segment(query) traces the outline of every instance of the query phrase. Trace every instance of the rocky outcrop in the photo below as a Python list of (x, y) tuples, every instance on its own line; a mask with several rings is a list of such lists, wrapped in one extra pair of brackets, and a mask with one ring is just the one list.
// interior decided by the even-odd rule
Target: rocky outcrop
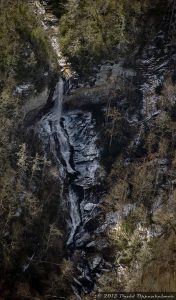
[(35, 94), (32, 96), (28, 98), (23, 107), (24, 118), (30, 112), (36, 110), (38, 111), (43, 109), (46, 105), (48, 100), (49, 94), (49, 88), (47, 87), (45, 87), (43, 91), (40, 93), (36, 95)]
[(64, 99), (64, 106), (68, 109), (72, 109), (76, 108), (85, 107), (89, 105), (106, 105), (110, 101), (119, 99), (124, 92), (126, 86), (132, 83), (135, 76), (136, 76), (136, 72), (134, 69), (124, 66), (124, 61), (120, 61), (118, 64), (113, 61), (110, 62), (104, 62), (104, 64), (100, 66), (99, 70), (94, 78), (90, 78), (89, 82), (81, 85), (81, 84), (71, 90), (69, 94)]
[[(96, 278), (101, 276), (102, 272), (109, 272), (113, 267), (111, 263), (113, 259), (112, 248), (112, 241), (107, 237), (106, 232), (111, 231), (118, 233), (121, 229), (123, 223), (135, 210), (141, 200), (141, 196), (135, 199), (135, 203), (125, 202), (121, 204), (112, 205), (115, 212), (106, 211), (108, 204), (104, 196), (106, 187), (104, 186), (106, 171), (102, 163), (102, 153), (106, 145), (102, 133), (108, 129), (109, 119), (111, 119), (112, 125), (111, 132), (115, 131), (120, 135), (118, 131), (119, 125), (115, 127), (116, 118), (121, 117), (132, 131), (131, 135), (126, 128), (126, 146), (120, 153), (124, 163), (123, 168), (133, 169), (133, 162), (139, 163), (147, 154), (144, 143), (144, 137), (153, 125), (153, 120), (159, 116), (161, 111), (158, 107), (161, 91), (164, 81), (165, 72), (170, 68), (170, 47), (168, 47), (164, 32), (157, 33), (155, 38), (142, 49), (133, 59), (132, 67), (127, 67), (128, 58), (120, 62), (112, 61), (102, 63), (95, 77), (88, 82), (83, 84), (73, 78), (71, 69), (62, 56), (57, 41), (57, 37), (52, 30), (51, 39), (52, 45), (58, 55), (58, 63), (62, 69), (62, 75), (64, 75), (64, 82), (61, 78), (56, 86), (53, 101), (54, 107), (43, 116), (38, 123), (36, 131), (43, 144), (43, 150), (51, 159), (59, 171), (64, 186), (63, 199), (63, 204), (69, 213), (67, 221), (67, 254), (75, 266), (77, 278), (73, 277), (72, 288), (76, 295), (86, 294), (95, 289)], [(120, 240), (118, 258), (116, 266), (119, 277), (124, 275), (132, 260), (131, 247), (145, 247), (145, 241), (163, 234), (162, 230), (156, 226), (145, 228), (140, 223), (129, 242), (125, 236)], [(168, 171), (168, 161), (164, 159), (151, 162), (158, 167), (157, 180), (161, 179), (160, 183), (165, 181), (164, 176)], [(122, 198), (130, 197), (134, 191), (133, 183), (129, 181), (123, 193), (123, 186), (118, 186), (118, 193), (122, 192)], [(56, 22), (48, 14), (44, 24), (49, 31), (49, 26), (55, 26)], [(150, 203), (150, 213), (155, 214), (155, 204)], [(137, 235), (140, 239), (140, 246), (135, 244)], [(120, 114), (111, 114), (111, 109), (114, 111)], [(117, 180), (121, 179), (121, 174), (117, 175)], [(111, 141), (107, 146), (111, 149)], [(122, 200), (118, 194), (117, 200)], [(45, 11), (41, 14), (45, 17)], [(155, 179), (155, 185), (159, 184)], [(162, 184), (163, 190), (166, 185)], [(117, 152), (116, 147), (113, 152)], [(70, 83), (72, 80), (72, 89)]]

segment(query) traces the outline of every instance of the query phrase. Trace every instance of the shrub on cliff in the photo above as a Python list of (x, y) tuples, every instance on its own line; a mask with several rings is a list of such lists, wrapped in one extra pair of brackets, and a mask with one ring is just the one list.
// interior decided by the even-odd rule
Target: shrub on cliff
[(120, 49), (124, 51), (128, 43), (133, 44), (133, 43), (138, 35), (138, 31), (140, 31), (144, 22), (144, 18), (141, 17), (154, 5), (152, 0), (139, 1), (135, 0), (131, 1), (123, 0), (118, 1), (114, 0), (93, 0), (85, 1), (69, 0), (65, 7), (66, 11), (62, 17), (60, 22), (61, 42), (62, 49), (65, 54), (68, 55), (71, 60), (79, 70), (85, 71), (97, 61), (106, 55), (107, 56), (111, 57), (114, 49)]
[[(0, 55), (0, 81), (2, 85), (6, 78), (15, 74), (16, 78), (20, 77), (21, 69), (18, 65), (19, 60), (24, 70), (26, 67), (26, 72), (25, 77), (28, 77), (28, 73), (32, 74), (32, 68), (36, 76), (34, 69), (37, 64), (38, 69), (42, 68), (41, 67), (46, 69), (50, 64), (54, 60), (50, 44), (48, 42), (47, 37), (41, 27), (39, 22), (35, 16), (34, 12), (28, 2), (25, 2), (21, 0), (15, 1), (8, 0), (1, 3), (0, 18), (0, 46), (1, 50)], [(30, 47), (33, 48), (34, 56), (34, 61), (31, 61), (28, 54)], [(34, 80), (34, 74), (33, 77)]]
[(62, 15), (65, 11), (65, 5), (67, 2), (67, 0), (50, 0), (50, 3), (52, 8), (54, 12), (57, 16), (57, 17), (61, 17)]
[[(54, 176), (44, 157), (36, 153), (39, 146), (39, 141), (35, 140), (21, 130), (24, 116), (22, 107), (26, 99), (23, 94), (17, 93), (17, 86), (28, 83), (37, 90), (39, 80), (43, 89), (44, 85), (43, 74), (49, 68), (53, 55), (47, 38), (28, 1), (18, 0), (7, 0), (0, 3), (0, 109), (0, 208), (1, 212), (0, 225), (0, 297), (11, 299), (33, 298), (36, 289), (45, 289), (46, 281), (50, 275), (60, 276), (61, 271), (58, 272), (58, 265), (62, 262), (64, 238), (62, 236), (62, 230), (64, 226), (63, 214), (58, 200), (61, 196), (61, 184), (59, 184), (59, 177)], [(52, 285), (48, 279), (48, 290)], [(57, 287), (60, 288), (58, 279)], [(29, 147), (26, 146), (24, 138)]]

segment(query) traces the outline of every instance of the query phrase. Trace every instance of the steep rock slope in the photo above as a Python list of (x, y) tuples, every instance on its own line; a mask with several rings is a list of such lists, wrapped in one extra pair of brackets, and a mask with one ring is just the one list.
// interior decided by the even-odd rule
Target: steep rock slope
[[(54, 1), (44, 1), (41, 5), (36, 0), (29, 4), (34, 5), (39, 27), (36, 31), (31, 23), (26, 40), (30, 39), (29, 49), (38, 55), (37, 61), (41, 67), (47, 54), (48, 62), (40, 75), (19, 84), (15, 87), (24, 101), (31, 83), (36, 87), (36, 78), (45, 78), (40, 87), (46, 87), (46, 92), (39, 96), (32, 87), (35, 96), (21, 109), (27, 114), (24, 120), (13, 115), (13, 120), (20, 125), (8, 131), (2, 137), (10, 137), (12, 148), (9, 149), (9, 139), (5, 139), (2, 153), (7, 155), (10, 167), (3, 161), (1, 184), (2, 192), (2, 211), (1, 258), (2, 275), (0, 288), (2, 296), (8, 299), (50, 299), (54, 297), (60, 299), (91, 299), (95, 292), (104, 291), (174, 291), (175, 287), (175, 123), (175, 61), (174, 30), (175, 14), (173, 2), (159, 1), (160, 8), (158, 12), (149, 1), (145, 1), (145, 8), (141, 4), (136, 7), (138, 1), (131, 2), (129, 12), (127, 7), (128, 1), (122, 1), (127, 30), (126, 36), (135, 35), (134, 44), (120, 39), (119, 27), (115, 31), (118, 35), (118, 41), (112, 35), (103, 54), (92, 52), (92, 35), (95, 39), (93, 14), (88, 4), (80, 8), (77, 1), (68, 1), (74, 10), (72, 15), (67, 7), (62, 12), (61, 29), (62, 51), (69, 41), (71, 44), (65, 52), (73, 64), (72, 69), (60, 50), (58, 28), (58, 21), (51, 12), (53, 6), (49, 6)], [(83, 21), (88, 12), (92, 24), (83, 23), (84, 32), (80, 39), (80, 27), (75, 22), (75, 35), (67, 38), (67, 18), (68, 14), (73, 17), (68, 24), (73, 26), (75, 15), (78, 19), (83, 8)], [(98, 1), (97, 12), (107, 25), (109, 15), (108, 6), (114, 18), (114, 11), (118, 20), (124, 15), (107, 4), (102, 12), (102, 2)], [(106, 42), (98, 24), (98, 37), (95, 51)], [(135, 10), (138, 17), (129, 31), (131, 22), (130, 13), (135, 14)], [(76, 65), (80, 76), (79, 80), (72, 70)], [(75, 41), (80, 44), (76, 52), (72, 52)], [(86, 24), (91, 26), (88, 29), (88, 44), (84, 40), (87, 36)], [(11, 93), (13, 101), (17, 99), (13, 89)], [(48, 44), (50, 49), (41, 53), (41, 45), (44, 50)], [(87, 53), (86, 45), (90, 47), (90, 57)], [(142, 17), (142, 22), (139, 26), (138, 16)], [(9, 72), (8, 79), (12, 78), (13, 72)], [(126, 50), (122, 52), (119, 42)], [(7, 96), (3, 89), (3, 100)], [(1, 112), (7, 111), (8, 104)], [(44, 107), (47, 96), (49, 101)], [(86, 61), (88, 68), (83, 67)], [(34, 40), (38, 46), (36, 50)], [(39, 104), (34, 103), (40, 99)], [(24, 72), (23, 79), (27, 76)], [(20, 68), (23, 72), (25, 67)]]
[[(138, 51), (131, 52), (130, 58), (119, 56), (115, 62), (111, 55), (109, 63), (105, 60), (100, 66), (96, 76), (90, 79), (80, 87), (79, 82), (64, 99), (63, 105), (64, 109), (61, 122), (71, 146), (69, 151), (65, 149), (66, 153), (74, 152), (68, 156), (70, 162), (75, 163), (74, 158), (79, 161), (81, 153), (75, 154), (75, 150), (87, 148), (85, 142), (77, 134), (77, 130), (74, 124), (74, 120), (78, 119), (78, 125), (82, 131), (82, 110), (88, 111), (93, 110), (97, 125), (97, 130), (101, 132), (97, 141), (101, 151), (101, 159), (109, 174), (106, 189), (111, 189), (107, 196), (102, 197), (94, 191), (91, 201), (85, 205), (85, 214), (81, 210), (81, 215), (87, 219), (89, 210), (91, 214), (88, 227), (80, 215), (79, 209), (76, 203), (78, 196), (81, 207), (87, 196), (78, 189), (77, 193), (69, 192), (68, 201), (72, 203), (70, 207), (72, 224), (71, 240), (74, 236), (74, 247), (75, 255), (70, 257), (72, 261), (78, 265), (72, 286), (75, 293), (89, 293), (93, 286), (92, 284), (98, 281), (98, 290), (102, 292), (104, 284), (111, 283), (111, 289), (118, 290), (132, 290), (143, 289), (147, 291), (162, 290), (174, 290), (174, 284), (175, 278), (166, 256), (161, 261), (158, 257), (158, 274), (152, 286), (152, 281), (147, 282), (149, 275), (145, 269), (150, 270), (150, 259), (153, 260), (155, 256), (153, 245), (162, 243), (162, 238), (168, 225), (164, 220), (159, 222), (157, 215), (166, 209), (164, 197), (167, 197), (167, 191), (163, 194), (163, 177), (167, 186), (168, 159), (164, 158), (163, 149), (168, 142), (169, 136), (162, 139), (165, 134), (158, 131), (160, 122), (166, 118), (173, 138), (174, 125), (167, 114), (163, 105), (165, 90), (165, 82), (171, 82), (174, 70), (172, 66), (174, 49), (172, 24), (174, 20), (173, 5), (164, 17), (160, 19), (161, 24), (156, 26), (154, 13), (151, 21), (157, 30), (148, 35), (150, 42), (143, 42)], [(170, 246), (173, 250), (163, 249), (163, 253), (174, 255), (174, 225), (172, 221), (165, 233), (170, 235)], [(160, 279), (160, 268), (165, 265), (165, 275)], [(86, 169), (87, 183), (82, 179), (83, 188), (90, 182)], [(100, 211), (100, 219), (96, 218), (98, 212), (93, 212), (95, 205)], [(154, 145), (152, 140), (156, 134), (159, 138), (159, 142)], [(128, 280), (135, 271), (137, 277), (132, 281)], [(85, 132), (86, 141), (89, 141), (89, 133)], [(104, 268), (109, 272), (108, 276), (102, 272)], [(86, 157), (83, 152), (84, 159), (83, 163), (86, 167)], [(79, 166), (78, 176), (83, 173)], [(174, 190), (170, 197), (174, 200)], [(83, 229), (76, 234), (78, 227)], [(77, 175), (75, 174), (74, 182), (77, 182)], [(87, 124), (84, 117), (83, 127)], [(172, 156), (168, 162), (172, 165)], [(175, 205), (172, 199), (171, 208)], [(169, 110), (173, 112), (172, 104)], [(144, 271), (146, 278), (142, 279)], [(78, 149), (75, 142), (80, 144)], [(170, 173), (174, 174), (171, 166)], [(170, 149), (173, 157), (173, 148)], [(103, 180), (103, 172), (100, 179)], [(90, 232), (93, 238), (89, 237)], [(66, 183), (67, 187), (71, 183)]]

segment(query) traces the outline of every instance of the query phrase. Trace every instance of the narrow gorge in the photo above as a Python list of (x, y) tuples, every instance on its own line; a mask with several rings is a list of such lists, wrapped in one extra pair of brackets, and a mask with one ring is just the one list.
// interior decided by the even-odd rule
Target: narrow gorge
[[(98, 202), (97, 197), (100, 199), (101, 195), (99, 186), (102, 179), (100, 176), (100, 151), (97, 146), (98, 133), (96, 131), (96, 121), (91, 111), (81, 110), (62, 111), (62, 105), (64, 90), (64, 80), (60, 78), (60, 79), (56, 86), (53, 98), (55, 102), (53, 109), (40, 120), (37, 131), (39, 132), (39, 136), (43, 143), (46, 153), (52, 155), (54, 162), (58, 168), (62, 178), (64, 186), (64, 201), (69, 212), (68, 227), (67, 248), (72, 258), (76, 249), (84, 249), (85, 244), (91, 241), (91, 235), (86, 229), (91, 221), (92, 214), (97, 215), (97, 206)], [(91, 277), (91, 270), (85, 266), (85, 274), (81, 279), (84, 283), (83, 287), (86, 291), (87, 284), (92, 289), (94, 283)], [(76, 284), (80, 290), (81, 283), (75, 279)], [(76, 268), (80, 268), (79, 264)], [(79, 259), (84, 259), (84, 256)]]
[[(8, 0), (6, 4), (1, 4), (5, 14), (0, 15), (0, 20), (3, 25), (1, 40), (4, 41), (3, 57), (0, 61), (1, 73), (1, 131), (2, 149), (0, 158), (2, 162), (1, 175), (1, 240), (0, 247), (1, 253), (0, 300), (55, 299), (75, 300), (104, 299), (101, 293), (136, 292), (172, 292), (175, 296), (176, 288), (176, 177), (176, 145), (175, 141), (176, 127), (176, 10), (175, 1), (157, 0), (155, 4), (151, 1), (103, 0), (88, 1), (68, 0), (29, 1), (25, 4), (21, 0), (16, 4)], [(6, 41), (8, 34), (12, 42), (12, 50), (10, 46), (10, 40)], [(12, 34), (13, 28), (16, 36)]]
[[(61, 175), (64, 187), (64, 202), (68, 210), (67, 229), (67, 249), (69, 258), (75, 263), (75, 256), (77, 257), (76, 266), (77, 277), (73, 277), (72, 287), (75, 294), (78, 298), (85, 293), (90, 293), (94, 290), (97, 276), (103, 272), (110, 272), (113, 268), (112, 261), (101, 251), (101, 247), (109, 251), (108, 238), (104, 238), (103, 247), (100, 241), (97, 242), (97, 236), (106, 232), (107, 228), (112, 228), (118, 224), (123, 217), (127, 218), (136, 207), (137, 203), (124, 205), (122, 216), (118, 212), (109, 214), (102, 212), (102, 206), (106, 193), (104, 188), (105, 178), (107, 171), (102, 163), (103, 155), (103, 147), (107, 146), (102, 142), (103, 136), (101, 132), (102, 128), (97, 123), (102, 122), (105, 129), (111, 112), (111, 107), (120, 110), (131, 135), (123, 155), (125, 164), (129, 166), (139, 156), (143, 155), (142, 145), (143, 141), (142, 136), (146, 131), (149, 124), (162, 112), (158, 107), (159, 95), (157, 91), (162, 87), (166, 70), (172, 72), (172, 63), (174, 51), (174, 47), (170, 45), (170, 39), (168, 33), (168, 25), (170, 21), (170, 14), (161, 20), (161, 27), (151, 41), (146, 44), (140, 55), (136, 56), (135, 61), (130, 69), (126, 65), (124, 58), (117, 63), (105, 61), (98, 72), (91, 87), (75, 88), (71, 83), (72, 78), (60, 78), (56, 85), (53, 97), (53, 108), (39, 122), (37, 130), (47, 155), (52, 155), (53, 160)], [(127, 88), (124, 95), (126, 99), (115, 102), (111, 93), (111, 88), (115, 92)], [(103, 93), (109, 93), (109, 103), (104, 101)], [(130, 95), (127, 86), (129, 82), (132, 90)], [(55, 49), (60, 49), (60, 46), (55, 44)], [(127, 105), (130, 96), (131, 105)], [(114, 137), (110, 137), (110, 144)], [(122, 82), (117, 81), (122, 77)], [(153, 232), (151, 236), (158, 234)], [(102, 89), (104, 84), (105, 91)]]

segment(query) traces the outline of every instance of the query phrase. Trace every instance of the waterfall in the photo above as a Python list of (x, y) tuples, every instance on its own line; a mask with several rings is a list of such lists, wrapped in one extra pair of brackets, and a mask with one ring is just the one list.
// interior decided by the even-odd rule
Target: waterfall
[[(60, 79), (56, 86), (53, 97), (53, 100), (55, 104), (54, 107), (54, 114), (56, 117), (56, 130), (59, 142), (60, 148), (60, 152), (65, 162), (68, 174), (72, 174), (76, 172), (73, 169), (70, 164), (70, 159), (71, 153), (70, 148), (70, 144), (64, 128), (61, 125), (62, 105), (63, 101), (64, 89), (64, 82), (62, 78), (60, 78)], [(73, 241), (73, 240), (76, 230), (79, 225), (81, 221), (79, 211), (78, 201), (78, 197), (74, 191), (72, 186), (70, 185), (68, 189), (68, 193), (67, 198), (69, 204), (70, 220), (69, 224), (70, 230), (69, 237), (66, 245), (70, 245)], [(64, 127), (64, 122), (63, 125)]]
[(58, 123), (60, 124), (60, 122), (62, 111), (63, 96), (64, 92), (64, 82), (62, 78), (61, 77), (56, 85), (53, 97), (54, 107), (54, 112), (57, 118)]
[[(71, 149), (70, 144), (68, 136), (64, 127), (64, 121), (62, 127), (61, 125), (62, 107), (64, 92), (64, 82), (62, 78), (60, 78), (59, 81), (56, 86), (55, 89), (53, 97), (54, 104), (54, 108), (53, 112), (56, 119), (55, 130), (57, 133), (57, 138), (59, 142), (61, 155), (66, 165), (67, 172), (70, 174), (74, 174), (76, 172), (70, 164), (71, 152), (70, 147)], [(70, 245), (73, 241), (74, 236), (77, 229), (81, 221), (79, 210), (78, 199), (78, 197), (74, 191), (73, 187), (70, 185), (68, 188), (68, 192), (66, 197), (69, 205), (69, 209), (70, 219), (69, 225), (70, 231), (67, 243), (67, 245)]]
[(70, 245), (73, 241), (74, 236), (78, 227), (80, 224), (81, 220), (79, 211), (78, 202), (78, 197), (75, 193), (71, 185), (69, 188), (68, 196), (68, 200), (70, 204), (70, 220), (71, 218), (70, 228), (69, 239), (68, 237), (67, 245)]
[(63, 101), (64, 89), (64, 82), (62, 78), (60, 78), (58, 83), (57, 84), (54, 92), (53, 99), (54, 103), (55, 103), (53, 111), (55, 119), (55, 122), (54, 127), (57, 137), (58, 142), (60, 149), (60, 153), (62, 158), (65, 163), (67, 171), (70, 174), (74, 174), (75, 172), (72, 167), (70, 163), (70, 155), (71, 157), (70, 149), (70, 145), (68, 139), (68, 137), (64, 129), (61, 125), (62, 105)]
[[(70, 82), (60, 78), (54, 90), (53, 99), (54, 107), (38, 122), (38, 132), (43, 143), (46, 154), (50, 154), (53, 162), (58, 169), (64, 186), (63, 203), (67, 205), (69, 214), (68, 223), (68, 229), (67, 246), (71, 252), (71, 257), (78, 248), (82, 247), (92, 239), (87, 229), (92, 218), (95, 219), (99, 212), (97, 205), (101, 196), (95, 191), (99, 188), (100, 180), (102, 176), (99, 159), (100, 157), (100, 150), (97, 144), (98, 136), (96, 128), (96, 120), (92, 111), (88, 111), (80, 109), (75, 109), (68, 111), (62, 111), (64, 95), (70, 89)], [(81, 291), (82, 287), (91, 291), (94, 286), (92, 272), (87, 261), (82, 269), (82, 278), (78, 290), (78, 295)], [(82, 264), (85, 259), (82, 253), (78, 267), (79, 273)], [(74, 290), (77, 295), (77, 283), (72, 285)]]

